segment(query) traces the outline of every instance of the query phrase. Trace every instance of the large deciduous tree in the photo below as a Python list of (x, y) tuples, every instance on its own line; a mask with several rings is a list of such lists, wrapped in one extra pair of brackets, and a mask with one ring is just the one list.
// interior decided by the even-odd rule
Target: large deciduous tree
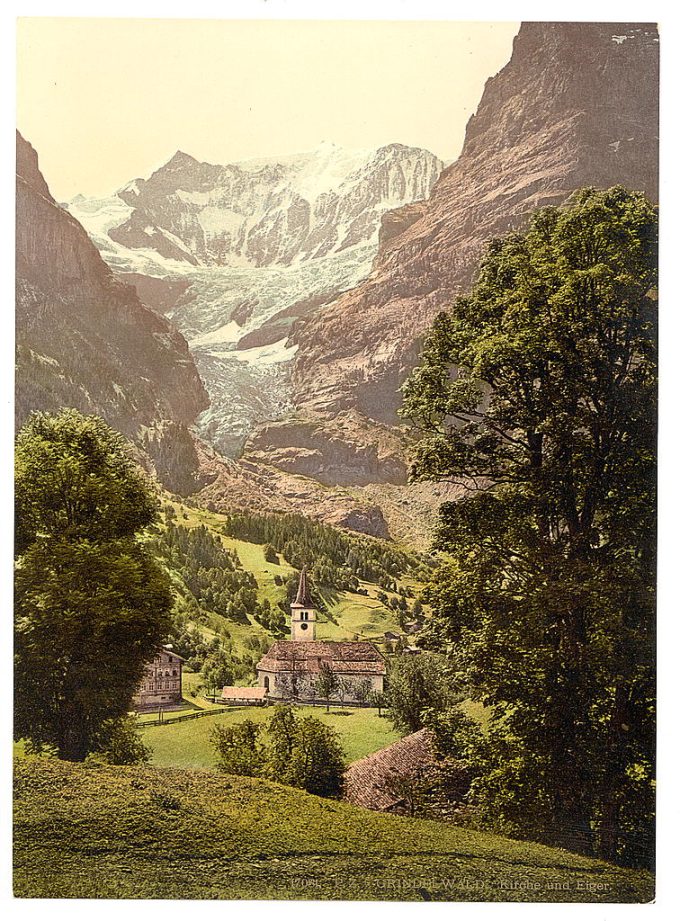
[(15, 582), (15, 735), (28, 739), (35, 747), (54, 746), (62, 758), (80, 761), (97, 748), (102, 728), (126, 714), (146, 665), (169, 630), (171, 599), (167, 578), (138, 539), (141, 531), (156, 520), (157, 502), (153, 490), (129, 454), (125, 440), (97, 417), (86, 417), (71, 409), (55, 415), (33, 414), (17, 437), (15, 470), (17, 551)]
[(478, 808), (496, 828), (598, 853), (609, 859), (640, 861), (652, 839), (654, 731), (655, 489), (657, 370), (656, 332), (657, 212), (643, 195), (617, 187), (604, 191), (581, 189), (563, 207), (538, 210), (525, 233), (513, 233), (490, 243), (471, 293), (437, 318), (425, 347), (422, 363), (404, 386), (404, 412), (422, 431), (412, 470), (418, 479), (457, 478), (469, 488), (463, 501), (442, 505), (436, 544), (446, 555), (427, 593), (434, 611), (427, 642), (447, 654), (452, 681), (491, 709), (489, 736), (459, 740), (462, 747), (473, 745), (478, 771), (473, 790)]

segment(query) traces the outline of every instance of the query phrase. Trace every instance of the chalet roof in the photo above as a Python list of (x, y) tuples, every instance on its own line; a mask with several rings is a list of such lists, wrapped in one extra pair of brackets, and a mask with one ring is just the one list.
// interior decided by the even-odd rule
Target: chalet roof
[(154, 654), (154, 658), (163, 654), (171, 655), (176, 658), (182, 662), (186, 662), (186, 659), (180, 655), (171, 647), (165, 645), (158, 648)]
[(306, 565), (303, 565), (302, 572), (301, 570), (296, 598), (291, 607), (309, 608), (313, 608), (314, 604), (311, 598), (307, 582), (307, 576)]
[(384, 675), (386, 671), (385, 660), (376, 647), (371, 642), (303, 641), (280, 640), (275, 643), (256, 665), (259, 670), (276, 672), (283, 671), (291, 671), (295, 668), (309, 672), (319, 672), (322, 663), (327, 663), (336, 671), (348, 674), (369, 674)]
[(345, 798), (353, 804), (380, 811), (388, 810), (398, 805), (403, 799), (395, 785), (396, 779), (412, 777), (421, 769), (433, 764), (432, 736), (429, 730), (422, 729), (401, 739), (365, 758), (350, 764), (345, 773), (344, 790)]
[(247, 687), (225, 686), (222, 690), (221, 699), (226, 700), (264, 700), (267, 693), (265, 688), (261, 687)]

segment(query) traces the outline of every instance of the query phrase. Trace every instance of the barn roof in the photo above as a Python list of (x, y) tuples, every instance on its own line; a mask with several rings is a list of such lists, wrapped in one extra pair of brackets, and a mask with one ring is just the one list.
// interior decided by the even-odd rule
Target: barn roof
[(403, 797), (395, 787), (396, 779), (412, 777), (420, 770), (433, 764), (432, 736), (429, 730), (422, 729), (401, 739), (365, 758), (350, 764), (345, 773), (344, 793), (347, 800), (353, 804), (380, 811), (388, 810), (396, 806), (402, 801)]
[(327, 663), (336, 671), (353, 674), (369, 674), (384, 675), (386, 671), (385, 661), (382, 655), (371, 642), (301, 641), (280, 640), (275, 643), (256, 665), (258, 669), (271, 672), (290, 671), (296, 668), (310, 672), (319, 672), (322, 664)]
[(247, 687), (225, 686), (222, 690), (221, 700), (264, 700), (266, 696), (266, 689), (262, 687)]

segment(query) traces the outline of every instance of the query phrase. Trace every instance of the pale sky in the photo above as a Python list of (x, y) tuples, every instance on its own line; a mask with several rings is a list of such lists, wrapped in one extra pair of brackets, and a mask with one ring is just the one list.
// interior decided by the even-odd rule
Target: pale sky
[(193, 20), (40, 18), (18, 19), (17, 74), (17, 127), (38, 152), (41, 169), (55, 198), (66, 201), (78, 193), (93, 196), (110, 194), (132, 178), (146, 177), (180, 149), (200, 160), (223, 164), (253, 157), (266, 157), (309, 150), (326, 140), (347, 147), (374, 148), (393, 141), (425, 148), (447, 161), (458, 157), (468, 119), (478, 105), (485, 82), (508, 62), (519, 23)]

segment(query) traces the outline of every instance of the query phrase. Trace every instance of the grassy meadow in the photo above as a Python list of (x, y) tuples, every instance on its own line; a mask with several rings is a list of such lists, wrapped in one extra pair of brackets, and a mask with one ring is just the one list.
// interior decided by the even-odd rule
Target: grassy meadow
[(14, 890), (17, 897), (64, 898), (263, 899), (338, 899), (442, 901), (519, 901), (648, 902), (654, 897), (653, 880), (648, 872), (627, 870), (546, 846), (520, 842), (430, 821), (375, 813), (261, 780), (188, 770), (72, 764), (52, 759), (27, 758), (15, 762), (15, 857)]
[[(175, 724), (155, 726), (143, 730), (143, 742), (152, 749), (152, 765), (167, 767), (212, 769), (216, 767), (216, 757), (210, 741), (210, 735), (214, 726), (227, 726), (248, 719), (258, 723), (271, 716), (272, 708), (256, 707), (234, 707), (211, 716)], [(391, 722), (383, 716), (379, 718), (377, 710), (368, 708), (347, 708), (331, 707), (330, 712), (326, 713), (325, 707), (303, 707), (296, 708), (296, 714), (301, 717), (311, 715), (320, 720), (338, 733), (348, 763), (360, 759), (397, 740), (401, 736), (392, 727)]]

